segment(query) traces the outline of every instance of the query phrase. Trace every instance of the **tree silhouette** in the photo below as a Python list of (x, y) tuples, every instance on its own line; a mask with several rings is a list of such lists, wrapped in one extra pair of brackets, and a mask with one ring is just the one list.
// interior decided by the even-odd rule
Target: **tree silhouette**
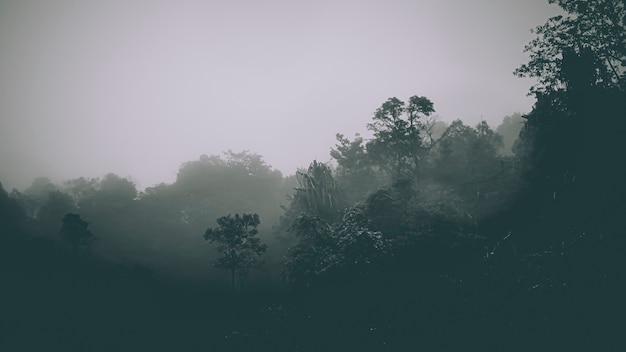
[(247, 270), (258, 265), (257, 258), (266, 251), (267, 245), (261, 243), (260, 239), (256, 236), (258, 232), (257, 228), (260, 223), (258, 214), (244, 214), (243, 215), (235, 214), (221, 217), (217, 219), (218, 227), (214, 228), (207, 228), (203, 238), (211, 243), (218, 242), (217, 251), (222, 255), (213, 262), (216, 267), (229, 270), (231, 275), (231, 288), (235, 292), (237, 275), (245, 274)]
[(383, 185), (389, 181), (388, 176), (385, 172), (372, 161), (366, 149), (366, 141), (357, 133), (352, 141), (338, 133), (336, 137), (338, 143), (331, 149), (330, 156), (337, 162), (336, 175), (337, 182), (345, 192), (347, 201), (352, 204), (363, 199), (371, 190)]
[(94, 236), (88, 228), (89, 223), (83, 220), (78, 214), (68, 213), (63, 217), (60, 235), (71, 247), (74, 254), (76, 255), (79, 247), (89, 247), (94, 239)]
[(556, 3), (566, 12), (565, 16), (560, 15), (551, 18), (544, 24), (536, 28), (533, 32), (537, 34), (537, 38), (533, 40), (524, 48), (530, 55), (529, 62), (520, 66), (514, 73), (521, 77), (531, 77), (539, 79), (539, 83), (531, 88), (531, 92), (543, 93), (561, 90), (566, 83), (573, 83), (567, 76), (568, 56), (577, 55), (587, 55), (594, 63), (594, 70), (588, 79), (606, 88), (617, 87), (625, 88), (626, 74), (624, 67), (626, 56), (626, 2), (622, 0), (548, 0), (552, 4)]
[(344, 194), (335, 180), (332, 174), (330, 167), (326, 164), (313, 161), (305, 172), (299, 171), (295, 174), (300, 187), (295, 188), (295, 192), (293, 196), (292, 206), (296, 212), (306, 212), (321, 218), (326, 222), (331, 223), (336, 219), (340, 212), (346, 205)]
[(425, 97), (413, 96), (409, 98), (408, 104), (394, 97), (390, 98), (377, 109), (373, 117), (373, 122), (368, 125), (368, 129), (374, 133), (374, 138), (367, 143), (367, 150), (371, 157), (391, 174), (394, 182), (403, 179), (415, 180), (419, 173), (421, 165), (420, 158), (425, 149), (422, 136), (427, 128), (426, 118), (435, 112), (432, 101)]

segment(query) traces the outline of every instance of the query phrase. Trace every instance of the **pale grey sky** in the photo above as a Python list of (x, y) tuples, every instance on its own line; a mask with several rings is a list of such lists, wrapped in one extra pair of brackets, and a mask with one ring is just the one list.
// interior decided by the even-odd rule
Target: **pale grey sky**
[(365, 127), (376, 108), (392, 95), (404, 100), (415, 94), (432, 99), (438, 114), (445, 122), (459, 118), (474, 125), (482, 118), (495, 127), (506, 114), (529, 111), (534, 101), (525, 95), (533, 81), (513, 77), (512, 71), (527, 59), (522, 47), (533, 38), (529, 30), (557, 13), (557, 8), (542, 0), (381, 0), (377, 1), (195, 0), (38, 0), (0, 0), (0, 180), (7, 188), (27, 186), (37, 175), (59, 180), (82, 176), (97, 177), (109, 172), (131, 177), (142, 188), (161, 182), (172, 182), (182, 161), (195, 160), (202, 154), (218, 154), (228, 149), (247, 150), (263, 155), (267, 162), (287, 175), (315, 160), (327, 161), (337, 132), (350, 136), (357, 132), (367, 135)]

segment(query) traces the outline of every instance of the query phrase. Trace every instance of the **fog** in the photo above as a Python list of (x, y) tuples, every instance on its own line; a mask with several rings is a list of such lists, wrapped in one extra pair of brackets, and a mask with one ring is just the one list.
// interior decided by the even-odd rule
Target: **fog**
[(365, 127), (379, 103), (393, 95), (404, 99), (416, 94), (430, 97), (442, 121), (461, 119), (472, 125), (484, 119), (495, 127), (506, 114), (529, 112), (534, 100), (526, 95), (530, 80), (516, 78), (511, 73), (526, 57), (521, 48), (533, 37), (528, 31), (558, 11), (543, 1), (321, 1), (302, 3), (283, 1), (58, 1), (0, 1), (0, 179), (6, 189), (27, 187), (35, 177), (46, 176), (58, 181), (82, 176), (100, 177), (109, 172), (131, 178), (141, 189), (160, 182), (173, 182), (181, 163), (230, 149), (257, 152), (272, 166), (288, 176), (314, 159), (327, 162), (336, 133), (369, 135)]
[(468, 1), (325, 1), (295, 4), (291, 1), (0, 1), (0, 313), (0, 351), (517, 351), (622, 351), (626, 288), (624, 216), (626, 212), (626, 138), (626, 0)]

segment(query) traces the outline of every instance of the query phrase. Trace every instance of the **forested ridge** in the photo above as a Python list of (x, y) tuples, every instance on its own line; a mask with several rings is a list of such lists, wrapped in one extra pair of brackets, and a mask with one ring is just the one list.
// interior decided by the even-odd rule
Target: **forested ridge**
[(514, 74), (538, 79), (530, 92), (537, 100), (530, 114), (505, 116), (498, 127), (483, 122), (471, 127), (459, 119), (447, 124), (436, 117), (436, 104), (426, 96), (392, 97), (380, 104), (367, 127), (372, 137), (347, 136), (338, 130), (336, 145), (329, 146), (331, 162), (310, 161), (309, 167), (287, 177), (268, 165), (260, 155), (247, 151), (208, 155), (181, 164), (175, 182), (155, 185), (139, 192), (133, 181), (111, 173), (99, 178), (78, 178), (55, 183), (42, 176), (22, 191), (0, 188), (0, 307), (2, 325), (0, 349), (8, 351), (37, 350), (113, 351), (119, 350), (312, 351), (475, 351), (616, 351), (624, 348), (626, 301), (626, 238), (624, 233), (626, 161), (626, 2), (619, 0), (550, 0), (566, 12), (534, 30), (538, 37), (525, 48), (531, 57)]

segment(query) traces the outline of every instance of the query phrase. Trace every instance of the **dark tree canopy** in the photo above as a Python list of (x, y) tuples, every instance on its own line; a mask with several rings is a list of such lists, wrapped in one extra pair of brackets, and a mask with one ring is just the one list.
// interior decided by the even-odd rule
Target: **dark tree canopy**
[[(313, 161), (309, 167), (285, 178), (255, 153), (232, 151), (183, 163), (174, 183), (161, 183), (138, 193), (134, 182), (110, 173), (101, 178), (79, 178), (57, 185), (41, 177), (22, 193), (16, 190), (9, 194), (0, 186), (0, 280), (3, 284), (0, 310), (13, 325), (9, 330), (16, 344), (0, 350), (12, 350), (36, 339), (41, 351), (51, 341), (93, 339), (94, 344), (78, 341), (54, 350), (119, 350), (127, 346), (141, 346), (154, 351), (176, 346), (183, 350), (199, 346), (221, 351), (352, 351), (475, 350), (484, 351), (533, 350), (618, 350), (626, 296), (623, 223), (626, 189), (626, 125), (624, 0), (547, 0), (560, 6), (568, 15), (554, 17), (536, 30), (538, 37), (526, 47), (531, 59), (515, 73), (540, 80), (532, 90), (538, 100), (529, 114), (506, 117), (495, 132), (486, 122), (468, 126), (459, 119), (448, 124), (437, 120), (432, 102), (427, 97), (389, 98), (374, 113), (368, 138), (338, 136), (331, 154), (337, 166)], [(96, 256), (82, 258), (74, 254), (95, 240), (89, 226), (100, 236)], [(255, 285), (242, 293), (240, 284), (247, 276)], [(218, 282), (230, 274), (232, 292)], [(232, 323), (226, 320), (228, 299), (232, 299)], [(149, 276), (142, 266), (148, 265), (163, 275)], [(120, 341), (102, 340), (103, 334), (124, 336)], [(207, 228), (207, 219), (217, 219), (215, 226)], [(207, 270), (208, 260), (219, 270)], [(215, 250), (207, 254), (207, 240)]]
[(367, 150), (373, 160), (390, 173), (395, 180), (406, 178), (413, 178), (417, 176), (421, 165), (419, 161), (424, 149), (423, 136), (428, 125), (425, 119), (435, 112), (432, 102), (427, 97), (411, 96), (407, 104), (395, 97), (389, 98), (374, 114), (372, 123), (368, 124), (368, 128), (374, 133), (374, 138), (367, 143)]
[(346, 194), (347, 202), (354, 203), (363, 199), (371, 190), (383, 185), (389, 181), (389, 177), (383, 169), (375, 163), (367, 152), (366, 145), (366, 141), (357, 133), (352, 141), (342, 135), (337, 133), (336, 138), (338, 143), (331, 149), (330, 156), (337, 162), (336, 175), (337, 181)]
[(217, 242), (217, 250), (220, 255), (213, 263), (216, 267), (228, 270), (231, 272), (232, 285), (235, 286), (235, 275), (244, 273), (251, 268), (258, 266), (258, 258), (267, 250), (267, 245), (263, 244), (257, 236), (258, 232), (257, 228), (260, 223), (260, 217), (256, 214), (240, 214), (223, 216), (217, 219), (218, 228), (207, 228), (203, 238), (211, 243)]
[(12, 232), (16, 230), (19, 223), (25, 219), (26, 215), (23, 209), (15, 199), (12, 199), (3, 187), (2, 183), (0, 183), (0, 232), (2, 232), (2, 235), (12, 235), (11, 231)]
[(379, 269), (379, 264), (387, 255), (388, 242), (380, 231), (373, 231), (368, 228), (368, 219), (360, 205), (346, 209), (341, 219), (331, 226), (319, 217), (308, 214), (302, 214), (295, 220), (291, 230), (296, 234), (297, 242), (287, 253), (285, 265), (285, 275), (288, 282), (293, 288), (301, 288), (308, 287), (333, 278), (344, 280), (363, 279)]
[(339, 212), (346, 206), (343, 192), (333, 177), (330, 167), (326, 164), (313, 161), (306, 171), (297, 171), (296, 176), (299, 186), (295, 190), (293, 197), (292, 204), (295, 212), (306, 212), (313, 215), (318, 216), (328, 222), (332, 222), (338, 216)]
[(128, 204), (130, 202), (137, 196), (137, 192), (135, 184), (129, 180), (112, 173), (109, 173), (103, 177), (100, 183), (98, 192), (95, 195), (102, 200), (122, 205)]
[(626, 75), (626, 3), (622, 0), (548, 0), (552, 4), (558, 4), (566, 13), (565, 17), (561, 15), (550, 18), (546, 23), (533, 30), (538, 36), (524, 48), (530, 55), (529, 62), (519, 67), (515, 72), (517, 76), (538, 78), (540, 83), (532, 87), (531, 92), (544, 93), (563, 89), (566, 82), (573, 83), (567, 77), (580, 71), (573, 57), (584, 55), (594, 68), (585, 79), (591, 82), (608, 88), (613, 87), (625, 88)]
[(86, 247), (90, 246), (94, 238), (94, 236), (88, 228), (89, 223), (83, 220), (79, 214), (69, 213), (62, 218), (62, 226), (60, 232), (60, 236), (71, 246), (73, 251), (76, 252), (79, 247)]

